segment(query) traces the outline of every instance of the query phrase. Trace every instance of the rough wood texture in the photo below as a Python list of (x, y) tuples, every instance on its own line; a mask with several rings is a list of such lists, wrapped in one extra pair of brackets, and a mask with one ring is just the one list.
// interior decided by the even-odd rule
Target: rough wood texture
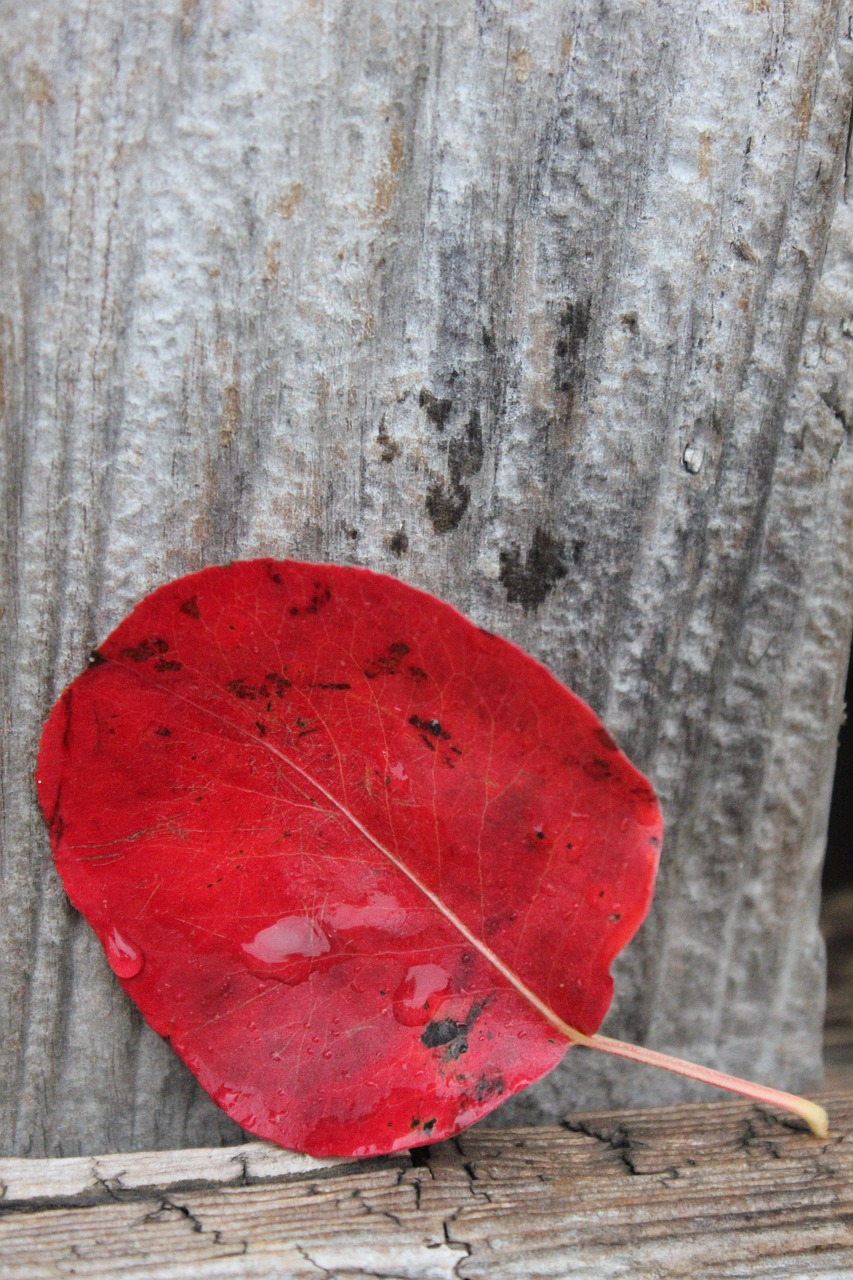
[(838, 890), (826, 898), (822, 912), (822, 930), (827, 944), (827, 997), (824, 1036), (825, 1082), (827, 1088), (853, 1090), (853, 888)]
[(642, 1278), (661, 1280), (800, 1280), (804, 1276), (842, 1280), (853, 1264), (853, 1094), (826, 1097), (834, 1122), (830, 1140), (821, 1143), (777, 1116), (736, 1103), (569, 1115), (560, 1126), (496, 1131), (473, 1129), (453, 1142), (367, 1163), (310, 1161), (293, 1168), (284, 1154), (257, 1142), (229, 1151), (192, 1151), (44, 1161), (0, 1159), (0, 1275), (5, 1280), (32, 1280), (69, 1274), (161, 1280), (252, 1276), (253, 1280), (361, 1278), (531, 1280), (535, 1277)]
[[(818, 876), (851, 615), (851, 217), (843, 203), (824, 259), (847, 146), (853, 42), (841, 0), (547, 0), (544, 4), (239, 0), (48, 0), (26, 13), (6, 2), (0, 34), (2, 480), (9, 530), (3, 553), (3, 963), (0, 967), (0, 1134), (10, 1153), (61, 1154), (240, 1140), (117, 990), (90, 931), (69, 911), (52, 869), (29, 778), (40, 726), (51, 701), (142, 591), (211, 560), (262, 553), (365, 563), (431, 589), (538, 655), (594, 705), (659, 789), (669, 826), (658, 898), (648, 928), (621, 965), (609, 1031), (797, 1089), (818, 1075), (823, 969), (817, 921)], [(572, 1052), (565, 1067), (515, 1105), (515, 1118), (556, 1117), (572, 1100), (586, 1106), (684, 1096), (681, 1081)]]

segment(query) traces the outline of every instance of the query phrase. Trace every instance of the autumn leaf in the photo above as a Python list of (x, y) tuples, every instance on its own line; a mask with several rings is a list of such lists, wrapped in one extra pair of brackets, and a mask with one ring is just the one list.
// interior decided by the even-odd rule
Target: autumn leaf
[(97, 934), (121, 985), (228, 1114), (254, 1134), (315, 1155), (382, 1153), (444, 1138), (473, 1122), (556, 1065), (572, 1041), (673, 1066), (672, 1060), (595, 1035), (611, 999), (610, 963), (644, 919), (651, 897), (663, 827), (653, 789), (619, 750), (593, 712), (533, 659), (423, 592), (367, 570), (257, 559), (204, 570), (168, 584), (146, 597), (92, 656), (91, 665), (63, 692), (45, 727), (37, 769), (38, 794), (65, 889)]

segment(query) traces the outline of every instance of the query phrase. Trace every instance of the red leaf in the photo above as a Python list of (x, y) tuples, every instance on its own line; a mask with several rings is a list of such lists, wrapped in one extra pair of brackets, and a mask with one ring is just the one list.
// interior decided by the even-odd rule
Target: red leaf
[(44, 730), (37, 772), (39, 798), (66, 891), (96, 932), (124, 989), (222, 1107), (245, 1129), (312, 1154), (376, 1154), (448, 1137), (557, 1064), (568, 1045), (550, 1017), (590, 1035), (600, 1024), (611, 998), (610, 962), (639, 926), (651, 897), (662, 825), (653, 790), (614, 745), (593, 712), (534, 660), (425, 593), (366, 570), (259, 560), (203, 570), (154, 591), (116, 629), (56, 704)]

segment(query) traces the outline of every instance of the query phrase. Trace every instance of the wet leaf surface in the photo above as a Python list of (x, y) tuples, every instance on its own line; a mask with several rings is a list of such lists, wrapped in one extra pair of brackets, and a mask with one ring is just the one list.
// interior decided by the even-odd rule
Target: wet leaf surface
[(148, 596), (112, 634), (56, 704), (44, 730), (37, 772), (38, 795), (66, 891), (97, 934), (124, 989), (227, 1113), (252, 1133), (313, 1154), (372, 1154), (444, 1138), (471, 1123), (557, 1064), (569, 1046), (527, 994), (587, 1035), (598, 1028), (611, 999), (610, 962), (642, 921), (650, 901), (661, 834), (660, 813), (651, 787), (619, 751), (591, 710), (532, 659), (429, 595), (367, 570), (256, 560), (208, 569), (170, 583)]

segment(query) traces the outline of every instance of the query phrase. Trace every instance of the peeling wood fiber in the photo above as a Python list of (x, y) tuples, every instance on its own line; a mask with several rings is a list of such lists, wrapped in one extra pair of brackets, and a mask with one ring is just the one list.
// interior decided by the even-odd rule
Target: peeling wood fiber
[[(236, 0), (46, 0), (26, 15), (5, 0), (0, 27), (0, 445), (7, 534), (2, 547), (2, 958), (0, 969), (0, 1132), (8, 1154), (57, 1155), (234, 1142), (241, 1137), (123, 998), (88, 928), (69, 909), (52, 868), (30, 777), (40, 726), (52, 700), (144, 590), (206, 563), (262, 554), (365, 564), (430, 589), (533, 652), (592, 704), (658, 788), (668, 825), (659, 892), (648, 925), (620, 964), (608, 1031), (794, 1089), (813, 1085), (818, 1074), (824, 962), (816, 924), (820, 866), (853, 605), (849, 555), (853, 530), (851, 211), (844, 193), (853, 43), (841, 0), (545, 0), (543, 4)], [(686, 1083), (574, 1049), (561, 1069), (499, 1114), (516, 1122), (555, 1117), (567, 1108), (683, 1098)]]

